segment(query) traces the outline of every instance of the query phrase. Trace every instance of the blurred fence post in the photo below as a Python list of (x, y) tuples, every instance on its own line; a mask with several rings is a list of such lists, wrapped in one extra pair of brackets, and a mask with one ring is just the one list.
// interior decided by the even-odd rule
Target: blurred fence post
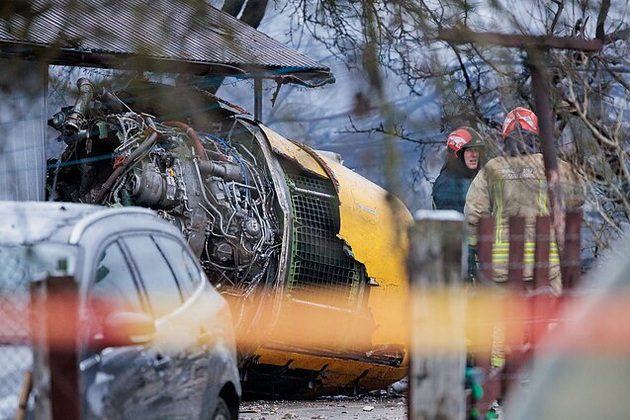
[(49, 335), (49, 362), (51, 379), (50, 392), (53, 420), (80, 420), (80, 397), (78, 351), (79, 316), (78, 293), (76, 281), (72, 276), (47, 277), (47, 299), (49, 312), (46, 325)]
[(415, 214), (416, 220), (410, 231), (410, 246), (407, 262), (411, 293), (410, 312), (411, 318), (409, 419), (430, 419), (459, 420), (465, 418), (466, 394), (464, 386), (466, 346), (465, 331), (465, 295), (463, 262), (466, 257), (466, 253), (463, 215), (458, 211), (420, 211)]
[(33, 371), (34, 381), (33, 390), (35, 398), (35, 419), (67, 420), (80, 420), (80, 394), (78, 364), (78, 345), (79, 317), (78, 294), (76, 280), (72, 277), (60, 276), (62, 277), (49, 277), (44, 281), (34, 282), (31, 287), (33, 346)]
[(562, 282), (566, 290), (573, 290), (578, 283), (581, 275), (581, 258), (580, 254), (581, 238), (581, 228), (583, 219), (583, 215), (582, 211), (571, 211), (566, 213), (565, 240), (564, 247), (561, 259)]
[(44, 280), (31, 283), (30, 288), (31, 301), (30, 310), (30, 319), (32, 335), (33, 369), (33, 386), (31, 391), (34, 396), (34, 419), (50, 420), (52, 417), (49, 393), (49, 379), (48, 352), (46, 326), (46, 283)]

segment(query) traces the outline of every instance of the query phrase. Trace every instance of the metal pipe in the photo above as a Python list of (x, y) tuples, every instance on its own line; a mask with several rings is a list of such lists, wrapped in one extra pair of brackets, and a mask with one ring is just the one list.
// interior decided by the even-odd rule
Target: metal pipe
[(295, 187), (293, 191), (301, 193), (308, 195), (329, 199), (336, 198), (334, 195), (305, 189), (301, 188)]
[(205, 149), (196, 131), (186, 124), (182, 122), (178, 121), (166, 121), (162, 124), (169, 126), (176, 127), (183, 129), (187, 135), (193, 139), (195, 151), (199, 158), (204, 161), (208, 159), (205, 152)]
[(206, 188), (202, 178), (201, 171), (199, 166), (199, 162), (194, 158), (193, 161), (197, 176), (200, 186), (202, 197), (207, 205), (212, 209), (214, 213), (212, 216), (215, 217), (215, 220), (218, 219), (218, 227), (220, 232), (225, 238), (229, 238), (238, 241), (238, 239), (236, 236), (228, 234), (225, 229), (223, 225), (223, 217), (221, 213), (212, 203), (207, 196), (205, 189)]
[(254, 81), (254, 117), (256, 121), (262, 121), (262, 78), (255, 78)]
[(79, 94), (72, 111), (68, 116), (66, 123), (64, 125), (65, 128), (71, 131), (78, 132), (83, 124), (84, 120), (84, 116), (93, 97), (94, 91), (94, 86), (90, 80), (86, 78), (80, 78), (77, 82), (77, 86), (79, 90)]
[(199, 165), (201, 172), (205, 175), (212, 175), (217, 176), (227, 181), (235, 181), (244, 182), (244, 175), (239, 165), (233, 164), (226, 162), (214, 162), (209, 160), (207, 161), (200, 161)]

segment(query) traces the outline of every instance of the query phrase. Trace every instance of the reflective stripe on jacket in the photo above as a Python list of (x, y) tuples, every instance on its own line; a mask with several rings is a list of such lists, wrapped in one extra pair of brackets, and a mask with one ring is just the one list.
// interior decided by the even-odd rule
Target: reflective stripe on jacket
[[(509, 262), (509, 242), (501, 242), (499, 243), (494, 243), (492, 249), (492, 262), (496, 263)], [(528, 242), (524, 244), (524, 262), (534, 262), (535, 254), (535, 242)], [(550, 242), (549, 258), (549, 262), (553, 262), (557, 263), (560, 262), (560, 258), (557, 244), (554, 242)]]

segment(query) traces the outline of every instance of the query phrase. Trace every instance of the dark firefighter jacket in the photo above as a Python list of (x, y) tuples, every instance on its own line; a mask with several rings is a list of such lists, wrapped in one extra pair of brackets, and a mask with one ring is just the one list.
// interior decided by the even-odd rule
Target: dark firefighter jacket
[(463, 213), (467, 193), (473, 179), (478, 171), (469, 169), (464, 165), (463, 156), (458, 155), (456, 158), (447, 157), (447, 161), (441, 171), (434, 183), (432, 192), (434, 209), (452, 210), (456, 210)]

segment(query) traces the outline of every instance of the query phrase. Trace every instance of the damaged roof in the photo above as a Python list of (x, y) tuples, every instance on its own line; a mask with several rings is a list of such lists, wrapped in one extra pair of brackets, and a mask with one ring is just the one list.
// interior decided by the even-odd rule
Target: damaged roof
[(15, 57), (39, 60), (53, 64), (160, 71), (201, 75), (273, 78), (282, 83), (299, 83), (310, 87), (335, 82), (329, 68), (284, 45), (226, 13), (213, 7), (202, 0), (45, 0), (20, 1), (14, 0), (4, 4), (0, 11), (0, 54), (5, 57)]

